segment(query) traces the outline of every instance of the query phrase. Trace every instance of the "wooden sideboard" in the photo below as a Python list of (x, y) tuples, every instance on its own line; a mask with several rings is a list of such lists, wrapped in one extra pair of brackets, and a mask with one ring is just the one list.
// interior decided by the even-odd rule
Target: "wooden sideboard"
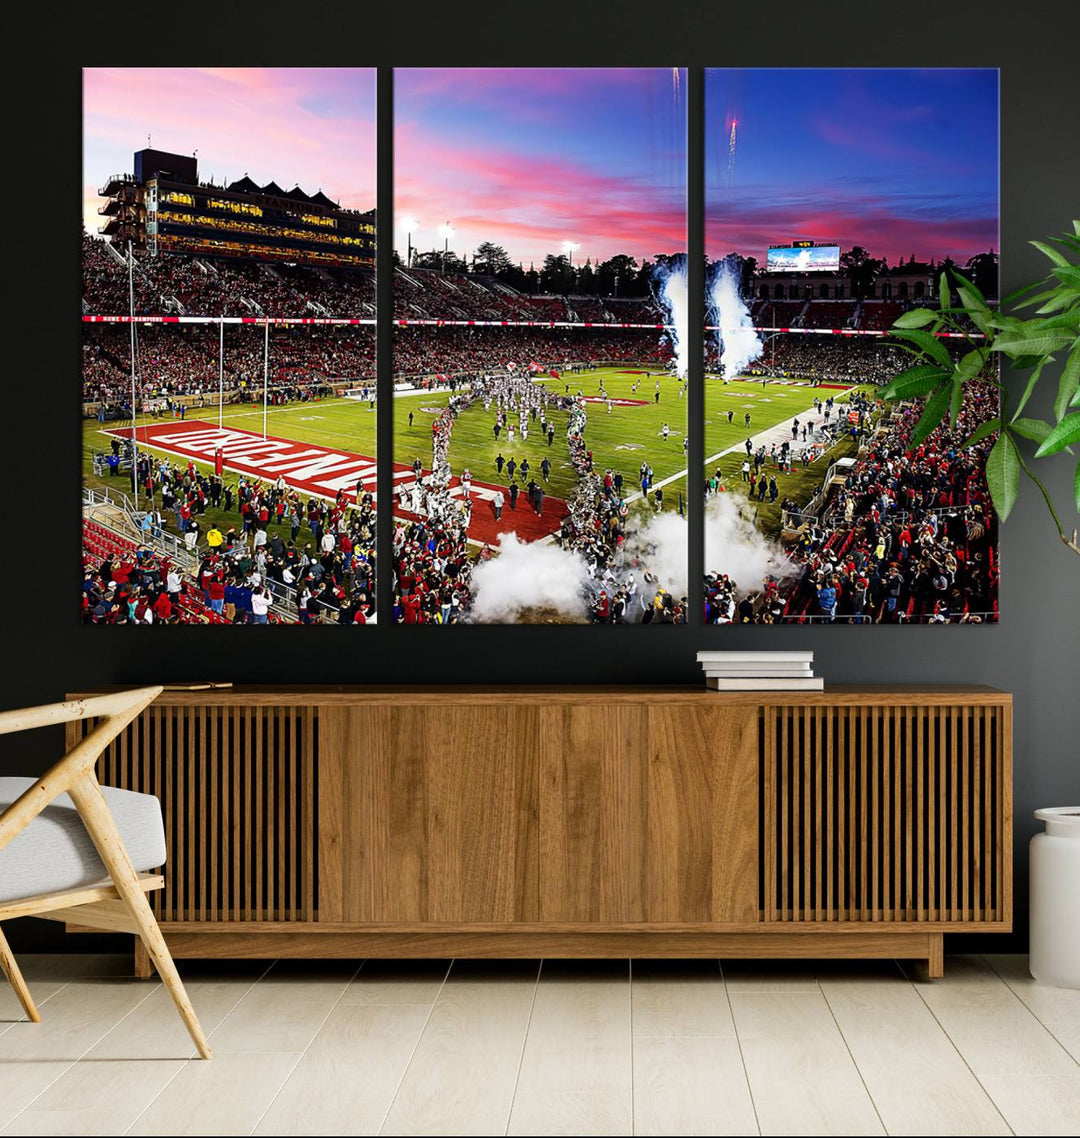
[[(714, 693), (695, 687), (488, 687), (250, 688), (166, 692), (111, 746), (98, 770), (102, 782), (157, 794), (162, 801), (169, 851), (165, 886), (153, 903), (170, 948), (176, 957), (548, 956), (893, 957), (927, 960), (931, 976), (942, 971), (942, 933), (1011, 929), (1011, 696), (987, 687), (831, 688), (822, 693)], [(69, 724), (69, 745), (88, 728)]]

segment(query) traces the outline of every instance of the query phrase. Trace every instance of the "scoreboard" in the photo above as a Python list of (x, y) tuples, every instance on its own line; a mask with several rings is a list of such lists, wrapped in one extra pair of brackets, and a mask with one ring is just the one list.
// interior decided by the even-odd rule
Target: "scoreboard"
[(821, 243), (810, 240), (797, 240), (781, 245), (770, 245), (767, 251), (766, 272), (837, 271), (840, 266), (840, 247), (833, 243)]

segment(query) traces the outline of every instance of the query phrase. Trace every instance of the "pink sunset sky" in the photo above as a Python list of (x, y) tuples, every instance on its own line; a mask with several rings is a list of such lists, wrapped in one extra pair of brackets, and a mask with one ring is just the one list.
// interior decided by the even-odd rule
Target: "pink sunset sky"
[(563, 241), (578, 242), (575, 263), (626, 253), (642, 259), (686, 249), (685, 172), (685, 76), (681, 70), (663, 67), (612, 69), (558, 68), (401, 68), (395, 70), (395, 246), (404, 258), (407, 239), (401, 221), (411, 217), (420, 224), (412, 242), (419, 251), (442, 250), (438, 227), (448, 220), (456, 230), (450, 248), (466, 257), (484, 240), (504, 246), (515, 261), (540, 263), (546, 253), (560, 253)]
[(98, 189), (111, 174), (132, 171), (132, 153), (147, 146), (148, 133), (154, 148), (187, 155), (197, 150), (200, 180), (231, 181), (248, 174), (261, 185), (273, 180), (287, 190), (298, 184), (309, 194), (321, 190), (347, 208), (370, 209), (375, 205), (375, 71), (367, 68), (84, 68), (83, 222), (88, 232), (95, 234), (100, 223)]

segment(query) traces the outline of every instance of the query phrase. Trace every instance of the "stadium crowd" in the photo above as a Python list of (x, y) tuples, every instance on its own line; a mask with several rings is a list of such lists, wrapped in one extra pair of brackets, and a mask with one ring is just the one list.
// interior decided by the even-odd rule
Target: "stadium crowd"
[(517, 328), (424, 327), (400, 327), (394, 330), (394, 372), (397, 379), (439, 375), (468, 375), (505, 367), (509, 362), (523, 368), (532, 362), (566, 368), (573, 364), (587, 364), (602, 361), (649, 363), (664, 366), (671, 358), (670, 348), (660, 342), (655, 331), (603, 329), (574, 330)]
[[(263, 316), (292, 317), (328, 316), (369, 318), (375, 315), (375, 274), (364, 269), (259, 262), (172, 253), (152, 258), (136, 252), (133, 277), (135, 313), (139, 315)], [(651, 298), (605, 298), (594, 296), (536, 296), (523, 293), (490, 276), (397, 267), (394, 277), (394, 317), (400, 319), (526, 320), (607, 323), (658, 323), (663, 319)], [(83, 313), (105, 315), (129, 313), (129, 272), (125, 257), (110, 250), (103, 239), (83, 233)]]
[[(184, 314), (208, 316), (251, 316), (308, 317), (321, 315), (371, 317), (375, 314), (374, 274), (360, 270), (329, 268), (171, 254), (152, 258), (136, 254), (132, 279), (136, 315)], [(82, 249), (83, 263), (83, 312), (93, 314), (124, 314), (130, 311), (129, 271), (125, 260), (108, 249), (104, 240), (83, 233)]]
[[(276, 622), (366, 624), (375, 612), (375, 510), (372, 495), (358, 485), (352, 497), (342, 490), (333, 503), (313, 496), (305, 499), (281, 478), (272, 483), (241, 475), (235, 483), (200, 471), (192, 461), (184, 465), (140, 451), (137, 471), (129, 471), (132, 489), (137, 480), (142, 506), (142, 545), (127, 541), (111, 531), (84, 531), (83, 612), (87, 623), (266, 623), (274, 613)], [(153, 546), (171, 531), (184, 541), (186, 557), (166, 557)], [(124, 445), (113, 439), (113, 456), (121, 456)]]
[(709, 623), (766, 623), (820, 621), (854, 623), (974, 623), (998, 619), (997, 523), (985, 483), (984, 464), (994, 436), (965, 449), (960, 444), (982, 423), (998, 414), (996, 388), (969, 384), (955, 429), (947, 421), (912, 451), (908, 443), (921, 411), (919, 403), (905, 403), (871, 440), (817, 522), (806, 526), (788, 550), (792, 574), (766, 580), (759, 590), (749, 592), (720, 572), (706, 577), (706, 618)]
[[(761, 358), (747, 369), (744, 374), (803, 379), (818, 383), (886, 383), (908, 366), (906, 353), (893, 343), (875, 338), (859, 338), (805, 334), (778, 334), (768, 338)], [(707, 343), (706, 368), (713, 371), (719, 371), (719, 349), (714, 339)]]
[[(357, 381), (374, 378), (374, 331), (366, 326), (282, 326), (271, 329), (268, 379), (270, 387), (304, 389), (344, 381)], [(136, 355), (137, 399), (182, 396), (216, 398), (219, 385), (219, 329), (210, 325), (139, 325)], [(100, 402), (129, 409), (131, 394), (129, 325), (85, 325), (83, 339), (83, 400), (88, 403)], [(264, 362), (264, 328), (241, 324), (225, 328), (225, 392), (262, 390)]]

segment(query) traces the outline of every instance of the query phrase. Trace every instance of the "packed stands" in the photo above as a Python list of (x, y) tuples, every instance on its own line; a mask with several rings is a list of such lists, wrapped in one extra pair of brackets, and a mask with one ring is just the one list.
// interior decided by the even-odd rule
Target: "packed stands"
[(406, 326), (395, 329), (394, 352), (394, 377), (462, 374), (504, 368), (509, 361), (524, 368), (534, 361), (546, 369), (553, 366), (560, 369), (568, 364), (608, 361), (642, 363), (665, 367), (671, 358), (670, 348), (655, 331), (615, 329), (562, 329)]
[[(816, 524), (809, 525), (790, 546), (791, 576), (752, 583), (738, 608), (732, 604), (731, 583), (722, 578), (723, 565), (706, 580), (707, 618), (711, 623), (800, 623), (816, 621), (855, 623), (964, 623), (996, 621), (998, 608), (997, 520), (986, 487), (984, 467), (994, 436), (966, 449), (960, 445), (977, 426), (998, 414), (996, 390), (988, 384), (969, 384), (955, 429), (947, 421), (911, 452), (907, 447), (922, 410), (921, 401), (903, 405), (881, 433), (873, 437)], [(748, 583), (733, 583), (745, 591)]]
[[(135, 312), (139, 315), (263, 316), (292, 317), (337, 316), (373, 319), (375, 312), (374, 274), (361, 270), (315, 268), (308, 266), (242, 261), (180, 255), (165, 255), (155, 258), (136, 256), (133, 275)], [(111, 315), (129, 313), (129, 271), (125, 259), (99, 239), (83, 234), (83, 312), (88, 314)]]
[(798, 325), (799, 319), (806, 302), (800, 300), (788, 301), (760, 300), (753, 303), (751, 310), (751, 315), (756, 326), (769, 327), (792, 327)]
[(801, 327), (808, 328), (839, 329), (853, 327), (858, 303), (854, 300), (814, 300), (808, 305), (801, 322)]
[[(146, 546), (126, 538), (100, 523), (84, 517), (83, 526), (83, 612), (86, 623), (109, 623), (228, 624), (228, 619), (208, 608), (202, 593), (189, 576), (177, 571), (179, 588), (171, 593), (168, 588), (169, 571), (179, 570), (170, 559)], [(273, 623), (281, 622), (275, 615)]]
[(901, 302), (884, 300), (863, 300), (861, 304), (859, 320), (859, 327), (864, 329), (877, 330), (884, 330), (890, 328), (897, 318), (905, 311), (907, 306)]
[[(374, 378), (375, 365), (375, 336), (370, 326), (279, 326), (271, 329), (268, 380), (270, 387), (324, 386), (328, 384)], [(219, 329), (211, 325), (139, 325), (136, 338), (137, 397), (216, 397), (219, 386)], [(83, 398), (85, 402), (131, 402), (130, 327), (104, 324), (83, 327)], [(264, 328), (252, 325), (227, 326), (224, 337), (225, 391), (262, 389), (264, 376)]]

